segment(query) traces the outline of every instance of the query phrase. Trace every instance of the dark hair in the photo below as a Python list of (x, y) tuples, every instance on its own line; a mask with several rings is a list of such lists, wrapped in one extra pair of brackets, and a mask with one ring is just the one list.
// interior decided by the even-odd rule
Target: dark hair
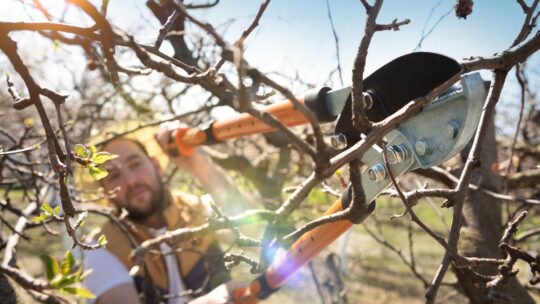
[(114, 137), (102, 143), (102, 147), (104, 148), (109, 144), (114, 141), (118, 140), (122, 140), (126, 141), (131, 142), (138, 146), (141, 151), (143, 151), (144, 155), (150, 158), (150, 156), (146, 148), (141, 142), (137, 140), (132, 138), (122, 137)]

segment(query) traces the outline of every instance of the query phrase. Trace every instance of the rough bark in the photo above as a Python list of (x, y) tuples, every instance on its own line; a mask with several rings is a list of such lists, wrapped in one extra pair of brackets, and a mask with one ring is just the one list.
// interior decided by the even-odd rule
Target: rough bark
[[(465, 225), (462, 229), (458, 248), (460, 253), (465, 256), (474, 256), (496, 258), (502, 258), (498, 246), (503, 232), (502, 209), (502, 202), (494, 199), (483, 192), (470, 190), (464, 205), (463, 213)], [(491, 164), (497, 161), (497, 154), (494, 127), (492, 123), (483, 144), (481, 155), (481, 166), (475, 172), (472, 178), (472, 183), (481, 185), (481, 187), (497, 192), (501, 192), (502, 182), (500, 176), (491, 171)], [(461, 288), (472, 303), (494, 303), (489, 301), (485, 284), (476, 280), (472, 272), (454, 268), (457, 277)], [(523, 286), (513, 277), (499, 290), (503, 294), (511, 298), (513, 303), (534, 303), (534, 301)], [(485, 275), (494, 275), (498, 273), (496, 267), (484, 265), (473, 270)], [(463, 151), (462, 156), (468, 155), (468, 151)], [(504, 302), (494, 301), (497, 303), (508, 303)]]

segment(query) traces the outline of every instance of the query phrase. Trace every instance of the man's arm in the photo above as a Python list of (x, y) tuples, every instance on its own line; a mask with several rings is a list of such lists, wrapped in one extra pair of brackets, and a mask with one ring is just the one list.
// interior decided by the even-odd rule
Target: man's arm
[(136, 304), (140, 303), (139, 299), (137, 295), (137, 291), (132, 283), (127, 283), (125, 284), (118, 285), (108, 290), (104, 293), (97, 299), (96, 304), (110, 304), (123, 303), (127, 303), (131, 304), (132, 303)]
[(107, 249), (102, 248), (95, 250), (85, 251), (83, 261), (84, 265), (84, 269), (91, 269), (93, 270), (83, 282), (84, 286), (94, 294), (97, 298), (96, 303), (104, 304), (115, 303), (140, 303), (132, 278), (129, 274), (127, 268), (110, 252)]
[(232, 303), (232, 295), (235, 289), (247, 286), (245, 283), (234, 281), (229, 281), (228, 283), (222, 284), (217, 287), (211, 291), (207, 294), (198, 298), (192, 300), (187, 304), (223, 304)]
[[(212, 197), (215, 201), (222, 209), (226, 214), (233, 215), (238, 214), (245, 210), (250, 204), (246, 198), (246, 194), (242, 192), (223, 168), (213, 162), (211, 158), (204, 152), (202, 148), (198, 148), (194, 154), (190, 158), (190, 168), (186, 169), (198, 180), (206, 191), (211, 194)], [(173, 161), (177, 164), (177, 157)]]
[[(204, 152), (202, 148), (197, 148), (192, 156), (186, 157), (181, 156), (175, 157), (168, 156), (172, 162), (193, 175), (201, 184), (206, 191), (210, 193), (215, 202), (219, 205), (226, 214), (233, 215), (237, 214), (241, 212), (251, 205), (246, 198), (246, 194), (241, 191), (224, 169), (214, 163), (210, 157)], [(156, 139), (161, 147), (165, 147), (170, 135), (170, 131), (164, 126), (156, 135)]]

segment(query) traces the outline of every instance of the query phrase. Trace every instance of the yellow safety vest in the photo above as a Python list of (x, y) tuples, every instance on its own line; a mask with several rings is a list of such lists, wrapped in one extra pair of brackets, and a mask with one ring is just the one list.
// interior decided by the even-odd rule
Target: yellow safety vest
[[(205, 293), (230, 280), (230, 274), (224, 265), (222, 252), (213, 235), (211, 234), (190, 241), (172, 244), (168, 244), (173, 250), (177, 249), (177, 256), (180, 273), (186, 289), (199, 290)], [(166, 198), (166, 206), (163, 213), (169, 231), (180, 228), (198, 226), (206, 222), (206, 210), (197, 197), (178, 192), (172, 193), (167, 191)], [(167, 294), (169, 283), (163, 255), (149, 253), (145, 256), (144, 265), (134, 278), (134, 282), (139, 292), (143, 294), (146, 303), (156, 303), (161, 302), (160, 297)], [(112, 253), (130, 270), (134, 264), (130, 256), (133, 247), (124, 232), (113, 222), (109, 221), (101, 229), (108, 241), (106, 248)], [(138, 244), (152, 237), (148, 229), (127, 219), (123, 219), (125, 225)]]

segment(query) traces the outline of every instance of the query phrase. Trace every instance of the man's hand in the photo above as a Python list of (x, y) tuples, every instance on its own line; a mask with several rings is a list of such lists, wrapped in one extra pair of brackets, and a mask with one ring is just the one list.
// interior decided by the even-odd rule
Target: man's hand
[[(189, 129), (186, 127), (180, 125), (176, 123), (170, 123), (166, 124), (163, 124), (160, 129), (155, 135), (156, 140), (164, 152), (164, 153), (168, 155), (171, 161), (183, 169), (193, 174), (196, 172), (195, 168), (199, 168), (202, 163), (207, 161), (207, 157), (204, 152), (199, 149), (195, 148), (193, 154), (189, 156), (184, 156), (176, 150), (176, 146), (171, 152), (171, 147), (174, 143), (174, 139), (172, 135), (173, 131), (179, 129)], [(173, 150), (176, 153), (172, 153)]]
[(189, 302), (189, 304), (225, 304), (232, 303), (232, 295), (234, 290), (243, 287), (247, 285), (241, 282), (233, 281), (228, 282), (220, 285), (207, 294), (201, 297), (195, 299)]
[(156, 133), (155, 137), (158, 143), (167, 155), (169, 155), (171, 161), (182, 169), (188, 172), (196, 178), (207, 192), (210, 193), (214, 201), (221, 207), (223, 212), (230, 215), (235, 215), (246, 209), (249, 205), (245, 194), (237, 187), (232, 179), (223, 168), (217, 166), (202, 148), (196, 148), (194, 152), (191, 156), (181, 156), (180, 153), (170, 153), (171, 140), (171, 133), (176, 130), (182, 127), (177, 124), (171, 125), (163, 125), (160, 130)]

